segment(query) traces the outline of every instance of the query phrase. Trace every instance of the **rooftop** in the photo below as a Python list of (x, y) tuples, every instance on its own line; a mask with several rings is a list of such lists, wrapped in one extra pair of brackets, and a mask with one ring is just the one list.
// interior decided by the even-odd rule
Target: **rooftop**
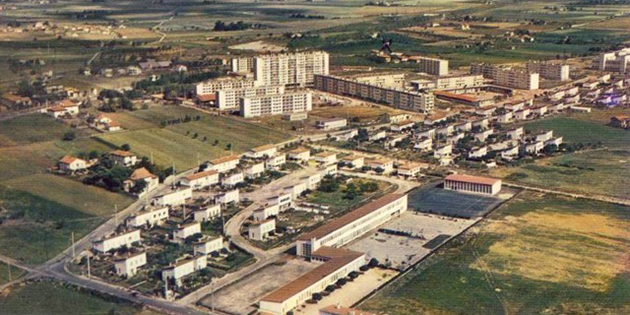
[(378, 199), (360, 207), (336, 219), (331, 221), (327, 224), (322, 226), (308, 233), (301, 235), (297, 240), (307, 241), (315, 238), (319, 239), (353, 222), (366, 215), (379, 209), (384, 206), (393, 202), (405, 196), (401, 194), (389, 194)]
[(214, 175), (219, 173), (215, 170), (206, 170), (208, 171), (204, 171), (192, 174), (186, 176), (184, 177), (188, 180), (193, 180), (209, 176)]
[(111, 155), (119, 156), (124, 157), (129, 157), (134, 156), (134, 154), (128, 151), (118, 150), (114, 150), (116, 151), (111, 152)]
[(253, 148), (249, 151), (258, 152), (263, 152), (268, 150), (275, 149), (276, 147), (276, 146), (272, 144), (267, 144), (269, 145), (265, 145), (254, 148)]
[(445, 178), (447, 180), (466, 182), (480, 184), (488, 185), (492, 185), (500, 181), (499, 179), (475, 176), (467, 175), (450, 175)]
[(276, 302), (283, 302), (301, 292), (319, 281), (325, 277), (344, 267), (351, 262), (363, 256), (363, 253), (353, 251), (345, 249), (341, 249), (329, 247), (323, 247), (313, 253), (314, 256), (325, 257), (330, 259), (326, 262), (304, 275), (279, 288), (262, 298), (263, 301)]
[(151, 178), (155, 178), (156, 176), (149, 172), (146, 168), (142, 167), (142, 168), (137, 169), (130, 175), (129, 179), (134, 181), (143, 179), (151, 177)]
[(82, 160), (78, 158), (71, 156), (67, 155), (63, 157), (59, 160), (60, 163), (69, 164), (70, 164), (77, 160)]
[(215, 165), (216, 165), (232, 161), (240, 159), (238, 155), (230, 155), (232, 156), (227, 156), (218, 158), (210, 161), (210, 164)]

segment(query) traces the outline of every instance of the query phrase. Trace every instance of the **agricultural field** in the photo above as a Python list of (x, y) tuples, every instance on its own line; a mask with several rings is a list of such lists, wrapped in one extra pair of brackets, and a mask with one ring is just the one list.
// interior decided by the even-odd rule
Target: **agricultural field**
[(585, 144), (590, 143), (594, 144), (600, 142), (605, 146), (615, 149), (618, 148), (626, 148), (630, 147), (630, 132), (604, 125), (603, 123), (594, 122), (570, 117), (557, 117), (547, 119), (537, 120), (524, 125), (525, 129), (534, 133), (543, 130), (554, 130), (554, 136), (563, 136), (564, 141), (572, 143), (581, 143)]
[[(176, 169), (181, 170), (191, 168), (201, 162), (224, 156), (243, 152), (251, 148), (271, 143), (278, 143), (289, 139), (289, 135), (269, 128), (253, 124), (237, 119), (219, 116), (208, 115), (191, 109), (173, 106), (174, 107), (155, 108), (117, 115), (123, 125), (127, 122), (136, 121), (132, 126), (145, 125), (149, 128), (147, 128), (101, 135), (97, 137), (103, 141), (117, 147), (128, 143), (131, 147), (131, 151), (141, 156), (153, 156), (155, 163), (164, 166), (175, 165)], [(182, 118), (186, 116), (201, 116), (201, 120), (160, 127), (161, 122), (170, 119)], [(231, 143), (231, 150), (227, 148)]]
[(622, 314), (630, 312), (630, 271), (627, 261), (627, 249), (630, 244), (630, 237), (627, 232), (630, 227), (630, 213), (627, 207), (592, 201), (570, 199), (563, 197), (524, 192), (503, 205), (478, 225), (443, 248), (413, 271), (362, 304), (361, 309), (392, 314)]
[(109, 314), (132, 315), (157, 315), (158, 313), (140, 308), (124, 302), (104, 299), (97, 295), (86, 292), (80, 291), (76, 288), (54, 282), (32, 282), (22, 286), (14, 287), (4, 296), (0, 296), (0, 307), (5, 313), (18, 315), (73, 314), (95, 314), (104, 315)]
[(0, 122), (0, 147), (4, 147), (20, 145), (35, 142), (48, 141), (61, 139), (66, 132), (70, 131), (70, 127), (43, 114), (30, 115), (22, 116)]

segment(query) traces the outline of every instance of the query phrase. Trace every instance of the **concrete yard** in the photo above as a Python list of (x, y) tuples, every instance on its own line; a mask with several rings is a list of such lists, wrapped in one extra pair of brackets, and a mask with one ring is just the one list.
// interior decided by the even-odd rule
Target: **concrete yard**
[(294, 314), (313, 315), (319, 315), (319, 309), (323, 308), (329, 305), (334, 305), (338, 304), (346, 307), (350, 307), (357, 302), (398, 274), (396, 271), (377, 268), (374, 268), (369, 270), (351, 282), (349, 282), (341, 288), (336, 290), (328, 296), (326, 296), (316, 304), (310, 304), (306, 303), (294, 310)]
[(287, 258), (284, 264), (272, 264), (257, 271), (252, 275), (244, 278), (237, 282), (216, 292), (213, 297), (208, 296), (199, 302), (210, 309), (214, 303), (214, 309), (233, 314), (248, 314), (256, 309), (254, 305), (261, 298), (267, 294), (308, 272), (320, 265), (322, 263), (310, 262), (295, 258)]
[(361, 252), (365, 252), (368, 259), (375, 258), (383, 264), (390, 263), (392, 268), (403, 269), (419, 260), (430, 253), (431, 249), (440, 244), (426, 244), (440, 235), (440, 243), (446, 240), (450, 237), (459, 233), (477, 221), (472, 219), (462, 219), (430, 214), (419, 213), (419, 212), (408, 211), (380, 227), (386, 229), (408, 233), (412, 236), (402, 236), (394, 235), (373, 231), (367, 236), (348, 245), (347, 248)]

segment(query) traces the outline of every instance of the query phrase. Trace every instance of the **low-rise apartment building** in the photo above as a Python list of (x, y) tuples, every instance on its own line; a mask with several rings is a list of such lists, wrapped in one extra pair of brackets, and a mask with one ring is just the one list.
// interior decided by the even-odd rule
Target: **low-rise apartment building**
[(213, 253), (213, 252), (217, 252), (224, 248), (223, 236), (218, 236), (213, 238), (209, 237), (204, 238), (194, 244), (193, 249), (195, 256), (205, 255), (209, 255)]
[(291, 93), (255, 96), (242, 98), (240, 100), (240, 115), (246, 118), (279, 115), (302, 112), (307, 112), (312, 110), (312, 94), (309, 92), (295, 92)]
[(213, 220), (213, 219), (221, 216), (221, 205), (219, 204), (215, 204), (211, 205), (207, 205), (193, 211), (193, 215), (194, 221), (199, 222), (204, 222)]
[(190, 187), (195, 190), (200, 189), (214, 185), (219, 183), (219, 172), (213, 169), (208, 170), (188, 175), (184, 177), (180, 180), (180, 184), (186, 186)]
[(141, 241), (141, 235), (140, 230), (130, 230), (132, 231), (124, 232), (119, 234), (106, 237), (99, 241), (93, 242), (93, 249), (102, 253), (108, 252), (112, 250), (120, 248), (124, 246), (130, 247), (133, 244)]
[(316, 121), (316, 126), (318, 129), (327, 130), (332, 130), (342, 128), (347, 126), (347, 119), (343, 118), (331, 118), (329, 119), (324, 119)]
[(165, 282), (174, 279), (177, 285), (181, 285), (182, 281), (181, 281), (184, 277), (207, 267), (207, 255), (202, 255), (181, 260), (180, 260), (162, 270), (162, 280)]
[(212, 160), (209, 162), (210, 166), (211, 169), (215, 170), (220, 173), (228, 172), (229, 171), (236, 168), (238, 165), (240, 161), (240, 159), (238, 155), (230, 155), (232, 156), (228, 156), (219, 158)]
[(149, 209), (140, 211), (134, 215), (130, 216), (126, 221), (126, 225), (129, 227), (139, 228), (147, 225), (152, 226), (159, 224), (169, 218), (169, 207), (159, 207), (161, 208)]
[(154, 197), (153, 202), (152, 200), (153, 205), (160, 206), (177, 206), (185, 203), (192, 198), (192, 188), (184, 188), (172, 190), (163, 194), (159, 196)]
[(276, 219), (268, 219), (259, 223), (255, 223), (249, 226), (248, 233), (249, 238), (253, 240), (259, 241), (263, 241), (267, 239), (271, 232), (275, 231), (276, 227)]
[[(264, 206), (253, 211), (253, 216), (252, 216), (255, 221), (262, 222), (273, 216), (277, 216), (280, 212), (280, 205), (278, 204), (271, 204), (273, 205)], [(301, 183), (302, 187), (306, 187), (304, 183)]]
[(215, 202), (223, 205), (233, 203), (239, 203), (240, 199), (240, 194), (238, 189), (233, 189), (235, 190), (228, 191), (220, 194), (215, 197)]
[(177, 242), (182, 242), (188, 237), (192, 236), (196, 234), (201, 233), (201, 226), (200, 222), (193, 222), (191, 223), (185, 224), (177, 227), (173, 232), (173, 240)]
[(218, 90), (215, 94), (216, 106), (221, 110), (239, 109), (241, 98), (252, 98), (279, 94), (283, 94), (285, 90), (284, 86), (278, 85), (273, 86), (263, 86), (251, 87), (236, 89), (226, 89)]
[(125, 278), (130, 278), (136, 275), (139, 268), (147, 264), (146, 252), (140, 252), (138, 253), (133, 253), (127, 254), (121, 257), (114, 258), (114, 268), (117, 275), (127, 277)]
[(327, 165), (332, 164), (337, 162), (337, 154), (333, 152), (328, 152), (324, 151), (316, 154), (312, 158), (317, 162), (322, 165)]
[(267, 145), (265, 145), (250, 149), (250, 150), (245, 153), (245, 156), (249, 158), (256, 159), (260, 159), (273, 156), (277, 153), (277, 149), (275, 145), (271, 144)]

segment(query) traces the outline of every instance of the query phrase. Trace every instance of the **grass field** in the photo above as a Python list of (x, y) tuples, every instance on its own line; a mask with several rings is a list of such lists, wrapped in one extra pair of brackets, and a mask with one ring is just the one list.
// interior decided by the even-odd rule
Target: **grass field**
[(91, 314), (95, 315), (100, 314), (105, 315), (109, 314), (130, 315), (143, 315), (158, 314), (151, 311), (143, 310), (139, 308), (128, 304), (106, 300), (86, 292), (80, 292), (73, 288), (69, 288), (54, 282), (37, 282), (14, 288), (5, 296), (0, 297), (0, 308), (3, 313), (16, 315), (21, 314), (27, 315), (52, 314), (75, 314), (80, 315)]
[[(174, 162), (176, 169), (181, 170), (191, 168), (201, 162), (222, 156), (229, 155), (230, 151), (226, 149), (228, 144), (232, 143), (232, 152), (239, 153), (260, 145), (279, 142), (290, 139), (288, 135), (265, 127), (226, 117), (212, 116), (190, 109), (179, 107), (165, 107), (145, 110), (141, 110), (125, 114), (121, 121), (125, 125), (124, 121), (128, 121), (132, 119), (141, 120), (143, 124), (154, 126), (147, 128), (111, 134), (99, 135), (100, 139), (117, 146), (124, 144), (129, 144), (133, 152), (142, 156), (153, 156), (155, 163), (165, 166), (170, 166)], [(203, 120), (168, 126), (164, 128), (158, 127), (159, 123), (164, 120), (184, 117), (186, 115), (194, 116), (201, 115)], [(213, 145), (215, 141), (219, 141), (217, 145)], [(194, 134), (198, 135), (194, 139)]]
[(613, 148), (626, 147), (630, 147), (630, 132), (616, 128), (611, 127), (598, 122), (588, 121), (583, 118), (588, 116), (580, 116), (581, 119), (569, 117), (558, 117), (534, 121), (529, 123), (525, 124), (525, 129), (533, 132), (537, 132), (543, 130), (553, 130), (555, 136), (562, 136), (566, 142), (579, 143), (593, 143), (602, 142), (603, 145)]
[[(2, 285), (9, 282), (10, 281), (9, 276), (9, 267), (8, 265), (4, 263), (0, 263), (0, 285)], [(26, 273), (25, 271), (19, 268), (14, 266), (10, 266), (10, 270), (11, 280), (14, 281), (22, 276)]]
[(630, 213), (628, 208), (609, 204), (525, 192), (502, 206), (485, 221), (441, 250), (418, 268), (361, 305), (362, 309), (395, 314), (624, 314), (630, 312), (630, 267), (628, 263), (627, 249), (630, 244)]
[(64, 134), (72, 128), (52, 118), (43, 114), (36, 114), (34, 115), (21, 116), (13, 119), (0, 121), (0, 147), (11, 146), (36, 142), (53, 140), (57, 140), (62, 138)]
[(539, 160), (534, 163), (512, 168), (501, 168), (490, 171), (490, 175), (512, 181), (569, 191), (607, 195), (628, 198), (628, 188), (630, 184), (630, 149), (618, 150), (605, 149), (601, 150), (573, 153)]

